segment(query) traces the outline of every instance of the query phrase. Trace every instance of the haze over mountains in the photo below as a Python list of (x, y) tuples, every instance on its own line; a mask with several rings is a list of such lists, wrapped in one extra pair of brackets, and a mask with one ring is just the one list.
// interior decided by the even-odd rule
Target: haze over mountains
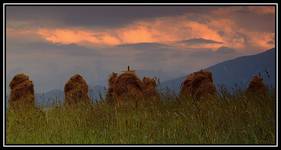
[[(271, 87), (275, 87), (276, 67), (275, 61), (276, 55), (275, 48), (266, 51), (258, 54), (240, 57), (219, 63), (215, 65), (206, 68), (204, 69), (208, 70), (212, 72), (214, 81), (217, 87), (224, 85), (228, 90), (232, 90), (234, 88), (239, 88), (243, 89), (246, 88), (252, 76), (260, 74), (263, 78), (267, 86)], [(161, 83), (161, 88), (168, 88), (176, 92), (179, 92), (181, 82), (185, 79), (186, 75), (181, 77), (167, 81)]]
[[(275, 87), (275, 79), (276, 75), (275, 64), (275, 48), (266, 51), (258, 54), (246, 56), (239, 57), (231, 60), (225, 61), (209, 67), (205, 68), (213, 73), (213, 79), (218, 89), (220, 85), (224, 85), (228, 90), (232, 90), (236, 86), (243, 89), (246, 88), (250, 80), (253, 75), (260, 74), (263, 78), (267, 86), (271, 87)], [(160, 83), (160, 88), (168, 88), (175, 92), (179, 92), (181, 83), (185, 78), (185, 76), (184, 76), (171, 80), (165, 81)], [(90, 87), (89, 94), (92, 98), (96, 100), (100, 99), (100, 97), (104, 97), (106, 93), (106, 88), (103, 86), (93, 86), (95, 87)], [(55, 96), (59, 99), (63, 99), (63, 90), (53, 90), (45, 94), (45, 99), (47, 98), (51, 99)], [(145, 76), (159, 76), (162, 72), (151, 72), (143, 70), (139, 70), (137, 74), (141, 77)], [(40, 96), (38, 95), (39, 100)]]
[[(211, 71), (213, 74), (213, 78), (215, 83), (218, 89), (222, 85), (226, 87), (229, 90), (233, 90), (234, 88), (238, 88), (245, 89), (247, 86), (252, 76), (255, 75), (260, 74), (263, 78), (267, 86), (271, 87), (275, 87), (276, 70), (276, 66), (275, 61), (276, 55), (275, 48), (273, 48), (264, 52), (253, 55), (244, 56), (222, 62), (211, 66), (204, 69)], [(165, 71), (157, 71), (137, 70), (137, 73), (141, 79), (143, 76), (160, 77), (164, 77), (160, 79), (161, 82), (159, 86), (160, 89), (168, 89), (178, 93), (180, 89), (181, 82), (185, 79), (186, 75), (183, 75), (177, 78), (170, 80), (166, 80), (171, 77), (165, 75)], [(64, 96), (63, 89), (54, 89), (44, 93), (36, 93), (36, 104), (41, 105), (48, 106), (52, 104), (56, 101), (60, 103), (63, 102)], [(96, 85), (94, 86), (90, 84), (89, 87), (89, 96), (94, 100), (98, 100), (105, 97), (106, 91), (106, 86)]]

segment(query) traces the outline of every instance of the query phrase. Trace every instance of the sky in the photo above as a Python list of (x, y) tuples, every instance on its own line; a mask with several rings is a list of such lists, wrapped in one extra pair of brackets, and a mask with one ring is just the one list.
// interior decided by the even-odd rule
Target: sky
[(163, 81), (179, 77), (198, 70), (203, 69), (214, 64), (240, 56), (259, 53), (275, 47), (275, 6), (270, 6), (6, 6), (6, 71), (7, 83), (6, 87), (9, 91), (8, 84), (17, 73), (26, 73), (33, 82), (37, 93), (47, 92), (52, 89), (63, 89), (65, 83), (74, 74), (81, 74), (91, 86), (99, 85), (106, 86), (109, 75), (113, 72), (119, 73), (129, 65), (141, 76), (157, 76)]

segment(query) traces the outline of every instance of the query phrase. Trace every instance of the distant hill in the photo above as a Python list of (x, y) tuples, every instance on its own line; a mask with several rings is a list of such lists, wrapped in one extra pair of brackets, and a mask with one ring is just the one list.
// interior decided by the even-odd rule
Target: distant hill
[[(231, 60), (225, 61), (209, 67), (204, 69), (206, 69), (212, 72), (214, 81), (217, 87), (223, 85), (229, 90), (233, 89), (236, 86), (242, 89), (246, 88), (252, 76), (259, 74), (263, 77), (264, 81), (268, 86), (275, 87), (276, 68), (275, 61), (276, 57), (275, 52), (275, 48), (263, 52), (255, 55), (244, 56), (236, 58)], [(173, 91), (179, 92), (181, 83), (185, 80), (185, 76), (174, 79), (166, 81), (161, 83), (160, 88), (168, 88)]]
[(48, 106), (52, 105), (57, 102), (58, 103), (63, 103), (64, 96), (64, 92), (61, 90), (56, 89), (49, 91), (45, 93), (36, 93), (35, 96), (35, 101), (37, 105), (44, 106)]
[[(268, 86), (275, 87), (276, 68), (275, 59), (275, 50), (274, 48), (255, 55), (244, 56), (236, 58), (231, 60), (225, 61), (209, 67), (206, 69), (212, 72), (214, 81), (217, 87), (223, 85), (230, 90), (235, 87), (235, 85), (243, 89), (247, 87), (249, 81), (253, 75), (259, 74), (263, 77), (264, 81)], [(50, 106), (55, 102), (62, 103), (64, 98), (64, 91), (55, 89), (42, 94), (35, 94), (36, 100), (36, 104), (42, 106)], [(177, 93), (179, 92), (181, 83), (185, 79), (185, 76), (184, 76), (170, 80), (165, 81), (160, 84), (159, 88), (161, 89), (168, 88), (173, 91)], [(101, 97), (105, 99), (106, 91), (106, 87), (97, 85), (98, 86), (89, 87), (89, 96), (94, 100), (99, 100)], [(163, 80), (161, 77), (168, 78), (172, 78), (165, 75), (160, 74), (165, 72), (157, 71), (152, 72), (150, 71), (141, 70), (137, 73), (139, 73), (140, 77), (146, 76), (155, 77), (153, 76), (159, 77)], [(6, 96), (6, 100), (8, 100), (8, 96)]]
[(89, 95), (92, 99), (97, 100), (101, 99), (102, 98), (104, 99), (106, 95), (106, 91), (107, 91), (106, 87), (98, 85), (97, 85), (93, 87), (90, 87), (89, 90)]
[(160, 79), (162, 81), (166, 81), (182, 75), (182, 73), (177, 73), (177, 75), (174, 75), (170, 74), (167, 72), (159, 70), (137, 70), (136, 72), (137, 74), (140, 78), (141, 80), (144, 76), (148, 77), (152, 77), (150, 78), (156, 77)]

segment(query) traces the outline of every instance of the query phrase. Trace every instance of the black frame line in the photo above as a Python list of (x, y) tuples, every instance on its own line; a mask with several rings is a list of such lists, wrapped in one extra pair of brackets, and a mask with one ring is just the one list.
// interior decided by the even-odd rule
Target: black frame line
[(3, 115), (5, 119), (5, 127), (3, 127), (4, 133), (3, 138), (4, 144), (3, 142), (4, 147), (11, 147), (15, 146), (16, 147), (22, 146), (29, 147), (27, 146), (38, 147), (66, 147), (73, 146), (82, 147), (80, 146), (86, 147), (90, 147), (88, 146), (95, 147), (174, 147), (178, 145), (178, 147), (231, 147), (231, 145), (234, 147), (277, 147), (279, 143), (278, 142), (278, 107), (277, 103), (278, 97), (278, 49), (278, 7), (278, 3), (3, 3), (3, 19), (5, 23), (3, 27), (3, 42), (3, 49), (4, 47), (3, 53), (5, 53), (3, 56), (5, 59), (5, 66), (3, 62), (3, 65), (5, 73), (5, 87), (3, 87), (4, 92), (3, 95), (3, 99), (6, 94), (6, 83), (7, 85), (6, 76), (6, 67), (7, 65), (6, 60), (6, 28), (6, 7), (9, 6), (23, 6), (21, 7), (28, 6), (133, 6), (131, 7), (138, 6), (184, 6), (182, 7), (191, 6), (274, 6), (275, 8), (275, 65), (275, 70), (276, 74), (275, 78), (276, 84), (275, 93), (276, 91), (275, 110), (275, 144), (11, 144), (7, 144), (6, 138), (6, 100), (3, 100), (4, 105), (5, 109), (2, 110), (4, 111)]

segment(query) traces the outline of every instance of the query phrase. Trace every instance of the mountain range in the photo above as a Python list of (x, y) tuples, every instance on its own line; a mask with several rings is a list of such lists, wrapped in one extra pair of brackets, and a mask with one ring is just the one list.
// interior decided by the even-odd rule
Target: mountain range
[[(223, 86), (230, 91), (237, 88), (244, 89), (246, 88), (253, 75), (261, 75), (266, 85), (270, 87), (275, 87), (276, 69), (276, 55), (275, 48), (270, 49), (264, 52), (253, 55), (239, 57), (231, 60), (225, 61), (209, 67), (203, 69), (212, 72), (214, 82), (217, 88)], [(180, 91), (180, 87), (186, 76), (182, 76), (175, 79), (170, 80), (160, 83), (160, 89), (165, 89), (167, 88), (177, 93)]]
[[(231, 60), (225, 61), (203, 69), (212, 72), (214, 82), (217, 88), (223, 86), (230, 91), (237, 88), (244, 89), (246, 88), (253, 75), (261, 75), (264, 80), (265, 84), (270, 87), (275, 87), (276, 75), (276, 53), (275, 48), (273, 48), (264, 52), (253, 55), (239, 57)], [(64, 94), (63, 90), (54, 89), (45, 93), (39, 94), (38, 92), (35, 96), (36, 98), (36, 104), (42, 106), (50, 106), (56, 103), (62, 103), (64, 98)], [(187, 76), (182, 76), (177, 78), (165, 81), (160, 83), (158, 87), (159, 90), (168, 89), (178, 94), (181, 84)], [(105, 98), (106, 92), (106, 86), (95, 85), (97, 86), (89, 86), (89, 96), (94, 100), (99, 100)], [(157, 76), (165, 72), (159, 71), (150, 72), (143, 70), (139, 70), (138, 73), (141, 78), (144, 76)], [(169, 78), (164, 76), (166, 78), (161, 80), (161, 81)], [(8, 99), (6, 95), (6, 100)]]

